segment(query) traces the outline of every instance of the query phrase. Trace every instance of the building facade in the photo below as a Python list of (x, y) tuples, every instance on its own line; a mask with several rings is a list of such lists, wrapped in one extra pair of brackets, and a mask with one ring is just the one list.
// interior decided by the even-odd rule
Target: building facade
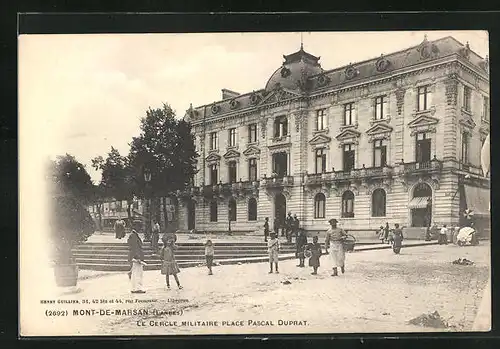
[(284, 57), (284, 62), (270, 77), (264, 89), (243, 94), (223, 89), (221, 101), (187, 110), (185, 119), (192, 123), (199, 156), (194, 186), (179, 196), (179, 228), (218, 232), (228, 231), (251, 232), (262, 231), (265, 217), (269, 217), (271, 228), (274, 218), (282, 221), (288, 211), (296, 213), (306, 231), (325, 231), (329, 218), (336, 218), (345, 229), (376, 229), (387, 222), (410, 227), (424, 227), (430, 224), (461, 224), (464, 218), (462, 213), (466, 208), (474, 210), (476, 220), (482, 217), (488, 222), (489, 180), (483, 176), (480, 164), (481, 145), (489, 132), (489, 61), (451, 37), (433, 41), (424, 40), (419, 46), (331, 70), (322, 69), (320, 58), (301, 50)]

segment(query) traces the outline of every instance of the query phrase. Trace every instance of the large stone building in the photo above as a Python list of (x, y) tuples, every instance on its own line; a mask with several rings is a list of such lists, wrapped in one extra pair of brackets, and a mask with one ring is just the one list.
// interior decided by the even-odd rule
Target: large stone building
[(230, 230), (244, 232), (262, 230), (265, 217), (269, 217), (271, 225), (275, 217), (282, 220), (288, 211), (298, 214), (303, 228), (310, 232), (326, 230), (328, 218), (337, 218), (345, 229), (376, 229), (387, 222), (410, 227), (462, 223), (463, 213), (467, 208), (474, 210), (477, 222), (482, 216), (489, 227), (489, 180), (483, 177), (480, 162), (481, 145), (489, 130), (489, 87), (488, 58), (481, 57), (451, 36), (434, 41), (424, 40), (419, 46), (330, 70), (323, 69), (319, 58), (303, 50), (284, 56), (284, 61), (269, 78), (264, 89), (242, 94), (223, 89), (221, 101), (187, 110), (185, 118), (192, 123), (199, 155), (198, 169), (193, 188), (181, 196), (179, 203), (179, 228), (217, 232)]

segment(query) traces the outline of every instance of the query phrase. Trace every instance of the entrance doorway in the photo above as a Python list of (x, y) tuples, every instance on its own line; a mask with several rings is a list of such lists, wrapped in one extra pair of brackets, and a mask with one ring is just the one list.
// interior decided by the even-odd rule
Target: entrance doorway
[(420, 183), (415, 186), (413, 193), (413, 197), (408, 206), (411, 210), (412, 226), (415, 227), (427, 227), (431, 225), (432, 219), (432, 189), (428, 184), (424, 183)]
[(194, 200), (189, 200), (187, 203), (187, 208), (188, 230), (190, 230), (195, 229), (195, 204)]
[(286, 199), (284, 195), (280, 193), (275, 196), (275, 217), (277, 220), (280, 226), (283, 227), (285, 221), (286, 215)]

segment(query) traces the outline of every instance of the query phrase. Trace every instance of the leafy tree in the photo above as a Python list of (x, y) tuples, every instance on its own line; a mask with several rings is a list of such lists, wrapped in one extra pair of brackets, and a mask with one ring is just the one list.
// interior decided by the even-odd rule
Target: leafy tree
[(56, 161), (53, 161), (48, 165), (51, 172), (52, 182), (55, 186), (55, 189), (66, 193), (66, 195), (71, 196), (86, 204), (91, 200), (94, 190), (90, 175), (88, 173), (84, 165), (77, 161), (75, 157), (69, 154), (56, 157)]
[(101, 185), (105, 195), (108, 197), (112, 197), (116, 200), (120, 201), (127, 200), (127, 211), (129, 226), (132, 224), (131, 209), (133, 202), (134, 190), (136, 186), (135, 183), (135, 178), (129, 164), (128, 158), (120, 155), (119, 151), (116, 148), (112, 147), (105, 160), (100, 155), (92, 160), (92, 166), (97, 170), (102, 170), (101, 181)]
[(164, 103), (162, 108), (146, 110), (146, 117), (141, 118), (140, 135), (132, 139), (129, 157), (130, 165), (134, 170), (136, 181), (141, 184), (138, 188), (138, 194), (144, 196), (145, 185), (143, 175), (145, 167), (151, 172), (152, 176), (150, 184), (155, 197), (161, 197), (163, 201), (163, 211), (165, 228), (168, 224), (166, 208), (166, 197), (172, 195), (178, 190), (183, 190), (192, 183), (192, 179), (196, 171), (196, 160), (197, 154), (195, 149), (194, 136), (191, 132), (191, 124), (185, 121), (175, 119), (175, 113), (169, 105)]
[(72, 260), (71, 248), (77, 243), (85, 241), (95, 230), (94, 223), (85, 206), (92, 198), (94, 187), (91, 181), (90, 176), (83, 165), (76, 160), (74, 156), (67, 154), (64, 156), (58, 156), (55, 161), (50, 161), (48, 165), (48, 172), (47, 177), (49, 186), (51, 190), (50, 201), (49, 205), (50, 209), (49, 221), (52, 233), (51, 238), (54, 248), (56, 262), (60, 264), (69, 264)]

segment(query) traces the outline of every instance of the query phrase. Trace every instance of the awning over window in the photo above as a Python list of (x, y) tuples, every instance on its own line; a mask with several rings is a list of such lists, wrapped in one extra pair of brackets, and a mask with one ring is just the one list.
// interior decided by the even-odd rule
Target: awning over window
[(490, 190), (488, 189), (464, 185), (467, 208), (473, 211), (474, 215), (479, 215), (481, 216), (490, 215), (489, 209), (490, 205)]
[(416, 197), (412, 199), (411, 199), (408, 205), (409, 208), (411, 209), (422, 208), (426, 208), (428, 203), (428, 200), (429, 202), (431, 198), (429, 197)]

